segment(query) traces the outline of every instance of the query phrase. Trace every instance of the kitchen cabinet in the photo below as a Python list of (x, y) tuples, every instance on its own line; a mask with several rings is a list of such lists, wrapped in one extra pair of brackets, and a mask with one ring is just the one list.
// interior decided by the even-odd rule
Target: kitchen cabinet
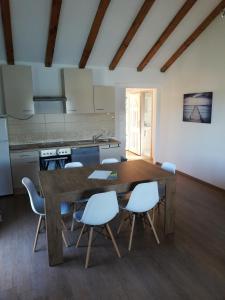
[(10, 152), (11, 162), (13, 185), (14, 191), (22, 188), (22, 184), (21, 181), (23, 177), (27, 177), (31, 179), (37, 187), (39, 185), (38, 174), (39, 169), (40, 171), (39, 164), (39, 152), (34, 150), (32, 151), (12, 151)]
[(64, 85), (64, 92), (67, 99), (66, 104), (66, 109), (67, 113), (94, 113), (93, 95), (92, 76), (92, 71), (85, 69), (65, 68), (63, 69)]
[(115, 88), (111, 86), (94, 86), (94, 108), (96, 113), (114, 113), (115, 111)]
[(5, 105), (6, 113), (12, 116), (22, 118), (34, 114), (34, 108), (32, 86), (32, 76), (31, 67), (26, 66), (2, 65), (2, 79), (4, 99)]
[(115, 158), (119, 160), (121, 160), (121, 152), (120, 145), (118, 144), (108, 144), (100, 146), (99, 145), (100, 161), (101, 163), (103, 159), (108, 158)]

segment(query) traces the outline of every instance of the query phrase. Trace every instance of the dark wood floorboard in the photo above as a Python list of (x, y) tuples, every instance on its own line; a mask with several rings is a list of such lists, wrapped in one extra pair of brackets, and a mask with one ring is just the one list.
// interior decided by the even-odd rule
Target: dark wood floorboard
[[(90, 268), (86, 270), (84, 266), (86, 252), (87, 236), (82, 239), (80, 248), (76, 250), (74, 246), (79, 230), (67, 235), (71, 246), (64, 250), (65, 264), (54, 267), (48, 267), (45, 232), (41, 233), (37, 246), (38, 251), (33, 255), (32, 246), (38, 217), (32, 213), (28, 198), (23, 196), (0, 198), (0, 208), (4, 213), (4, 220), (0, 225), (0, 299), (8, 300), (21, 299), (34, 299), (38, 300), (47, 299), (119, 299), (123, 300), (160, 299), (181, 299), (202, 300), (212, 299), (225, 300), (225, 193), (211, 188), (178, 174), (177, 179), (177, 198), (176, 231), (174, 235), (167, 237), (163, 235), (162, 225), (163, 211), (156, 219), (157, 229), (161, 243), (158, 247), (155, 241), (153, 234), (149, 227), (144, 230), (139, 219), (135, 228), (132, 252), (128, 253), (129, 226), (123, 228), (117, 240), (122, 256), (119, 260), (110, 240), (97, 236), (91, 253)], [(114, 233), (119, 220), (119, 216), (112, 225)]]

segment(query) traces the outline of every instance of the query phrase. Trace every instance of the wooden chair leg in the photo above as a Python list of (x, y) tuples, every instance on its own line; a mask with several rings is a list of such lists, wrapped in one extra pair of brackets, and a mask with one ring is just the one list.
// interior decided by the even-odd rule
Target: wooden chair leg
[(135, 214), (133, 214), (132, 223), (130, 237), (129, 243), (128, 250), (131, 251), (132, 242), (133, 238), (133, 234), (135, 222)]
[(155, 229), (152, 221), (148, 212), (146, 213), (148, 218), (148, 219), (153, 231), (155, 237), (158, 244), (160, 244), (160, 242)]
[(110, 236), (115, 249), (119, 258), (121, 258), (121, 254), (120, 253), (116, 242), (113, 235), (110, 227), (108, 223), (107, 222), (106, 227), (108, 232)]
[(63, 219), (61, 219), (61, 224), (62, 222), (63, 228), (66, 232), (67, 230), (67, 228)]
[(41, 224), (43, 216), (40, 215), (39, 218), (37, 227), (36, 231), (35, 238), (33, 246), (33, 252), (37, 251), (36, 250), (36, 246), (38, 237)]
[(122, 227), (126, 221), (130, 218), (130, 213), (126, 218), (125, 214), (124, 217), (123, 217), (117, 230), (117, 236), (119, 234), (122, 228)]
[(91, 248), (91, 244), (93, 236), (93, 227), (90, 227), (89, 239), (88, 244), (87, 254), (86, 257), (85, 268), (89, 268), (88, 267), (90, 256)]
[(63, 231), (62, 230), (62, 235), (63, 241), (65, 245), (65, 247), (67, 247), (68, 249), (69, 246)]
[(81, 238), (86, 225), (84, 223), (83, 226), (81, 230), (76, 244), (75, 247), (78, 248), (79, 244)]
[(74, 226), (75, 222), (74, 218), (73, 218), (71, 226), (71, 231), (75, 230), (74, 229)]
[(63, 231), (63, 230), (67, 231), (67, 228), (62, 218), (61, 221), (63, 227), (62, 232), (62, 236), (64, 243), (66, 247), (69, 247), (68, 242)]

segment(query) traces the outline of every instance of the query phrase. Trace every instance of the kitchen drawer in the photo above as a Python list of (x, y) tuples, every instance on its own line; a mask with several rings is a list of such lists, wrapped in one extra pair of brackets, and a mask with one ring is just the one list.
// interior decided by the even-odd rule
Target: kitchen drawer
[(38, 173), (40, 168), (39, 167), (39, 152), (37, 151), (16, 151), (10, 153), (11, 161), (11, 165), (13, 182), (13, 186), (14, 190), (16, 189), (20, 189), (23, 187), (21, 181), (23, 177), (27, 177), (31, 179), (37, 187), (38, 185)]

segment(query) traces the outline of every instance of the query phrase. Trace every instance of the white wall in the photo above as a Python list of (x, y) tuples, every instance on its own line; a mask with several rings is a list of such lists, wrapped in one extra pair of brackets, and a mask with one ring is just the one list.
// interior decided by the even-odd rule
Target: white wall
[[(159, 148), (157, 160), (162, 162), (167, 160), (175, 162), (179, 170), (220, 187), (225, 188), (225, 54), (225, 19), (217, 18), (211, 25), (187, 51), (174, 64), (165, 74), (165, 81), (161, 97), (160, 135)], [(213, 91), (212, 124), (191, 123), (182, 121), (183, 105), (183, 94), (193, 92), (208, 92)]]
[[(110, 85), (116, 87), (116, 102), (115, 125), (115, 137), (121, 141), (121, 147), (123, 151), (122, 155), (125, 155), (125, 130), (126, 124), (125, 115), (125, 87), (145, 87), (149, 88), (154, 87), (160, 89), (164, 76), (160, 73), (158, 69), (150, 68), (142, 72), (137, 72), (136, 69), (128, 68), (119, 68), (114, 71), (109, 71), (108, 68), (100, 68), (92, 67), (93, 75), (93, 85)], [(43, 64), (37, 63), (17, 62), (17, 64), (28, 65), (32, 65), (33, 93), (36, 96), (59, 96), (63, 95), (63, 84), (61, 70), (65, 67), (76, 67), (78, 66), (64, 65), (54, 65), (50, 68), (46, 68)], [(14, 134), (14, 143), (16, 138), (19, 135)], [(41, 139), (45, 133), (41, 132), (40, 137)], [(25, 139), (29, 139), (30, 135), (27, 135)], [(12, 134), (15, 131), (13, 127)]]
[[(167, 160), (175, 162), (179, 170), (225, 189), (225, 143), (224, 139), (225, 117), (225, 61), (224, 57), (225, 49), (225, 20), (218, 17), (209, 27), (189, 48), (174, 64), (164, 75), (157, 70), (151, 67), (142, 72), (138, 72), (134, 69), (123, 68), (119, 68), (112, 72), (105, 68), (92, 68), (93, 72), (93, 80), (95, 85), (113, 85), (117, 87), (116, 100), (116, 134), (118, 138), (122, 140), (125, 129), (125, 118), (123, 102), (124, 87), (140, 87), (157, 88), (157, 105), (158, 109), (157, 114), (156, 146), (155, 148), (156, 160), (161, 162)], [(214, 94), (213, 99), (212, 120), (212, 124), (201, 124), (185, 122), (182, 121), (183, 98), (183, 93), (196, 92), (203, 92), (211, 90)], [(34, 95), (62, 95), (63, 91), (61, 76), (61, 70), (65, 65), (55, 65), (51, 68), (45, 68), (42, 64), (32, 63), (33, 85), (33, 89)], [(22, 62), (16, 62), (20, 64), (29, 64)]]

